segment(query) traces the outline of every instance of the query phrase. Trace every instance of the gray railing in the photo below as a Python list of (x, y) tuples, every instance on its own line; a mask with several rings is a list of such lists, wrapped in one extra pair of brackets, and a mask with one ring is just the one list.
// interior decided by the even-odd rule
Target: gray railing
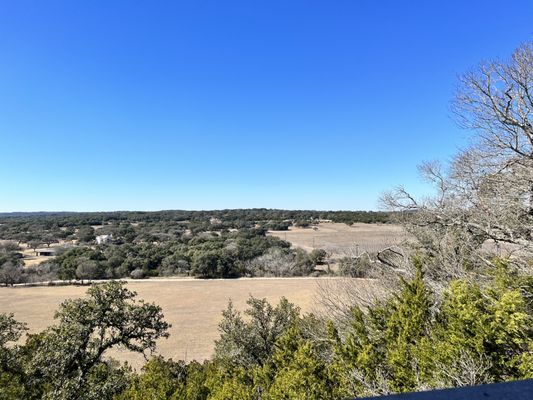
[(533, 400), (533, 380), (523, 380), (503, 383), (499, 383), (468, 387), (449, 389), (421, 392), (366, 398), (367, 399), (405, 400)]

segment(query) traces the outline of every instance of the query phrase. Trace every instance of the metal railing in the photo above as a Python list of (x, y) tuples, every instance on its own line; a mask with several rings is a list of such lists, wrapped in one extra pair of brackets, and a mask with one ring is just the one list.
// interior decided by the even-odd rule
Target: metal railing
[(408, 400), (533, 400), (533, 380), (517, 381), (476, 386), (412, 393), (401, 394), (368, 398), (365, 399)]

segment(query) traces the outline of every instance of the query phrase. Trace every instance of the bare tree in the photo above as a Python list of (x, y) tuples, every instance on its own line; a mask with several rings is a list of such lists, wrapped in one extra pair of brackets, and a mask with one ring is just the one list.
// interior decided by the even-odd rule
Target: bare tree
[(527, 43), (518, 48), (508, 62), (498, 61), (485, 62), (476, 69), (462, 76), (453, 106), (453, 110), (460, 125), (472, 131), (472, 143), (468, 148), (458, 154), (448, 166), (443, 166), (436, 162), (425, 163), (419, 167), (422, 177), (433, 185), (435, 192), (431, 197), (417, 199), (401, 186), (383, 195), (381, 200), (386, 209), (400, 211), (400, 218), (409, 232), (416, 237), (419, 245), (433, 262), (434, 268), (430, 272), (436, 282), (480, 272), (485, 267), (494, 265), (492, 255), (496, 254), (507, 259), (518, 267), (529, 268), (527, 260), (533, 257), (533, 79), (533, 43)]
[(365, 279), (346, 277), (340, 278), (323, 278), (317, 282), (317, 288), (315, 296), (315, 302), (317, 306), (313, 313), (325, 320), (332, 320), (340, 330), (339, 334), (343, 335), (353, 318), (353, 310), (356, 306), (365, 309), (371, 305), (389, 296), (396, 286), (396, 280), (390, 280)]
[(5, 253), (11, 253), (20, 251), (20, 248), (17, 242), (9, 240), (10, 241), (5, 241), (2, 243), (0, 243), (0, 252)]
[(398, 289), (400, 283), (399, 276), (410, 273), (409, 262), (409, 253), (403, 246), (399, 241), (398, 244), (381, 246), (379, 251), (371, 253), (367, 251), (361, 251), (358, 247), (345, 249), (343, 258), (337, 260), (340, 277), (328, 279), (322, 279), (318, 282), (315, 302), (318, 306), (314, 314), (333, 321), (340, 329), (341, 336), (344, 329), (348, 327), (353, 316), (352, 312), (355, 306), (365, 309), (369, 306), (388, 297)]
[(477, 69), (462, 76), (460, 80), (461, 84), (457, 92), (453, 108), (459, 123), (464, 127), (476, 132), (474, 140), (476, 145), (484, 154), (493, 158), (497, 161), (506, 163), (512, 160), (530, 166), (529, 162), (533, 160), (533, 127), (531, 123), (531, 119), (533, 108), (533, 41), (517, 48), (508, 62), (496, 61), (482, 63)]
[(22, 282), (23, 278), (23, 270), (21, 266), (17, 265), (10, 261), (4, 263), (0, 268), (0, 283), (2, 283), (6, 286), (12, 286), (15, 284)]
[(246, 263), (246, 270), (251, 274), (255, 276), (290, 276), (294, 275), (298, 265), (293, 255), (283, 252), (280, 248), (275, 248), (266, 252), (266, 253), (251, 260)]
[(36, 251), (36, 249), (42, 244), (40, 240), (32, 240), (27, 243), (27, 246), (33, 250), (35, 253)]
[(452, 365), (439, 362), (435, 363), (442, 376), (438, 386), (445, 387), (455, 387), (474, 386), (491, 382), (489, 370), (493, 365), (486, 355), (482, 354), (474, 354), (461, 349), (460, 355), (453, 359)]

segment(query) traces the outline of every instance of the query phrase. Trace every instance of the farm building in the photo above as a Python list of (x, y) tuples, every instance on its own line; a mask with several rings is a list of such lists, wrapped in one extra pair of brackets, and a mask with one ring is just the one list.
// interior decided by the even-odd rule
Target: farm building
[(42, 248), (40, 249), (35, 249), (35, 254), (38, 256), (54, 256), (56, 251), (54, 248)]
[(96, 240), (97, 244), (101, 245), (102, 244), (111, 244), (113, 239), (113, 235), (111, 234), (107, 235), (102, 235), (96, 236)]

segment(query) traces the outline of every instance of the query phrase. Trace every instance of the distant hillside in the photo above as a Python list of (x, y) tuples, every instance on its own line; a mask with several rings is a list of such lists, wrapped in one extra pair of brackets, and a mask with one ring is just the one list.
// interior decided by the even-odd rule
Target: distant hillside
[(68, 222), (78, 224), (97, 224), (106, 221), (154, 222), (159, 221), (184, 221), (207, 222), (217, 220), (228, 223), (238, 221), (256, 222), (269, 221), (289, 221), (300, 222), (318, 220), (328, 220), (345, 223), (364, 222), (372, 223), (379, 222), (383, 223), (390, 221), (390, 213), (375, 211), (328, 211), (306, 210), (289, 210), (258, 208), (252, 209), (232, 209), (192, 211), (188, 210), (137, 211), (80, 212), (56, 212), (41, 211), (35, 212), (9, 212), (0, 213), (0, 220), (4, 219), (34, 220), (53, 219), (61, 225)]
[(33, 212), (0, 212), (0, 218), (6, 218), (13, 217), (15, 218), (22, 217), (47, 216), (61, 216), (77, 214), (76, 212), (58, 211), (37, 211)]

